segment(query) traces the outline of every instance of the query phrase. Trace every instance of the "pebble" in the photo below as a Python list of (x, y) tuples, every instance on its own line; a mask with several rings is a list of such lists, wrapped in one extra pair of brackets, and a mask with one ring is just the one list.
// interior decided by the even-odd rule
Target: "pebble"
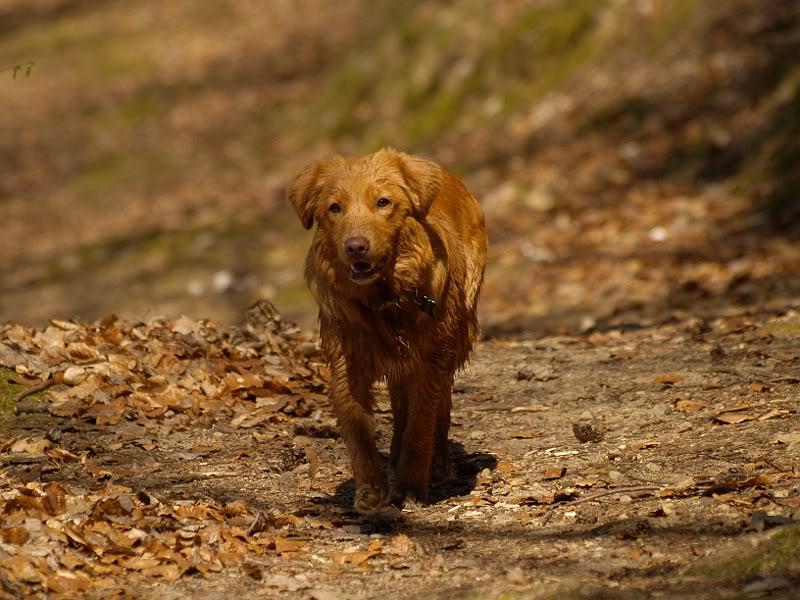
[(624, 480), (624, 475), (620, 472), (615, 470), (611, 470), (610, 472), (609, 470), (609, 479), (613, 482), (619, 482)]

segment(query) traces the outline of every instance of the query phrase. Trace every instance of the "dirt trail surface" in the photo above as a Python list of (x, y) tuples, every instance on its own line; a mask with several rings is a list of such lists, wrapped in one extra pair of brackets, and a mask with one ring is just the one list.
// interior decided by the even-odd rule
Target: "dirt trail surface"
[[(800, 416), (797, 409), (800, 314), (728, 314), (709, 321), (687, 318), (659, 326), (513, 341), (488, 340), (481, 344), (471, 367), (456, 384), (452, 447), (458, 478), (435, 491), (432, 505), (405, 509), (394, 522), (369, 522), (354, 515), (348, 461), (323, 397), (325, 371), (312, 344), (276, 318), (268, 304), (251, 308), (248, 327), (225, 330), (189, 319), (133, 324), (108, 319), (93, 326), (58, 322), (39, 332), (11, 325), (2, 331), (0, 358), (15, 391), (49, 376), (56, 378), (47, 398), (21, 398), (11, 434), (2, 444), (2, 589), (9, 598), (33, 595), (162, 598), (296, 597), (301, 598), (461, 598), (668, 597), (709, 598), (730, 590), (767, 589), (788, 598), (797, 582), (800, 473)], [(378, 390), (379, 444), (385, 451), (390, 433), (389, 399)], [(758, 545), (750, 563), (730, 543), (744, 535)]]

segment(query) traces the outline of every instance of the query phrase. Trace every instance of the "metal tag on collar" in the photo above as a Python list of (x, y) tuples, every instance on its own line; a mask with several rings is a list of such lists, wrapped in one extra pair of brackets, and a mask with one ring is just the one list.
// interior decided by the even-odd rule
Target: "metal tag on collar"
[(432, 318), (435, 318), (436, 302), (424, 295), (418, 303), (420, 310), (428, 315)]

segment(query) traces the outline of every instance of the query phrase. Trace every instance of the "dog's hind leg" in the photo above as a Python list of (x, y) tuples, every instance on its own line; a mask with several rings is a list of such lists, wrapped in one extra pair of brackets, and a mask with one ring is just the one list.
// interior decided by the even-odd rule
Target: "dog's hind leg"
[(408, 383), (400, 378), (390, 378), (388, 383), (393, 419), (393, 431), (390, 450), (390, 468), (393, 476), (395, 474), (399, 463), (402, 449), (402, 442), (407, 423), (409, 402), (411, 393)]
[[(429, 365), (414, 376), (409, 383), (409, 397), (407, 418), (400, 445), (400, 452), (396, 470), (395, 488), (393, 492), (393, 502), (400, 505), (408, 494), (423, 502), (427, 502), (432, 461), (434, 456), (435, 438), (439, 422), (444, 436), (444, 446), (446, 450), (447, 436), (446, 430), (449, 425), (449, 405), (450, 379), (442, 374), (442, 370), (433, 365)], [(444, 415), (439, 415), (439, 405), (446, 401), (448, 406), (446, 425)]]
[(452, 478), (453, 470), (449, 449), (448, 437), (451, 421), (451, 409), (452, 403), (451, 394), (453, 378), (451, 375), (448, 380), (447, 384), (442, 386), (437, 402), (436, 425), (434, 437), (434, 445), (431, 469), (431, 485), (442, 484)]

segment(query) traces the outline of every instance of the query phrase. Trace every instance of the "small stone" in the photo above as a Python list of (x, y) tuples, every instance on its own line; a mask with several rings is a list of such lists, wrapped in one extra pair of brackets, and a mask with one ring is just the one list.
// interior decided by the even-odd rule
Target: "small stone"
[(620, 482), (624, 480), (624, 475), (620, 472), (615, 470), (611, 470), (610, 472), (609, 470), (609, 479), (613, 482)]
[(628, 504), (632, 502), (632, 497), (628, 495), (623, 495), (619, 497), (619, 502), (623, 504)]

